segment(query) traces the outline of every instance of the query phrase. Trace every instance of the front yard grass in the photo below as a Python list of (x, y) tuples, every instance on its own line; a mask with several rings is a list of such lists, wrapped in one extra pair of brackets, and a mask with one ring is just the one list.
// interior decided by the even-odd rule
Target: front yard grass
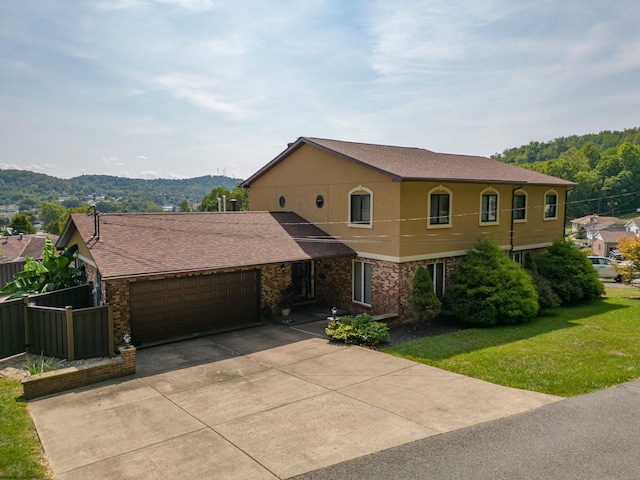
[(382, 350), (387, 353), (502, 385), (567, 397), (579, 395), (640, 378), (640, 292), (636, 289), (608, 288), (607, 297), (580, 306), (559, 308), (552, 313), (529, 324), (482, 329), (478, 328), (463, 330), (454, 333), (421, 339)]
[(22, 391), (21, 381), (4, 378), (0, 378), (0, 478), (51, 479), (44, 464), (44, 456), (32, 421), (26, 407), (26, 402), (21, 399)]

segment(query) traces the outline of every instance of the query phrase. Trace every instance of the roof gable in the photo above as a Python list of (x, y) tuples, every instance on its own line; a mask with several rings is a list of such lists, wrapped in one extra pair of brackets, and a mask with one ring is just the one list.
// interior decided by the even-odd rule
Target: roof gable
[(300, 137), (296, 142), (289, 144), (288, 148), (243, 183), (242, 186), (249, 187), (252, 183), (305, 144), (318, 148), (386, 175), (394, 181), (427, 181), (489, 183), (509, 183), (557, 186), (573, 186), (575, 183), (522, 168), (485, 157), (477, 156), (436, 153), (425, 149), (370, 144), (306, 137)]
[(81, 214), (72, 215), (60, 242), (67, 243), (77, 229), (88, 248), (103, 278), (109, 278), (257, 266), (265, 264), (291, 262), (356, 254), (351, 249), (295, 214), (287, 212), (187, 212), (183, 213), (144, 213), (106, 214), (100, 215), (100, 237), (95, 236), (94, 217)]

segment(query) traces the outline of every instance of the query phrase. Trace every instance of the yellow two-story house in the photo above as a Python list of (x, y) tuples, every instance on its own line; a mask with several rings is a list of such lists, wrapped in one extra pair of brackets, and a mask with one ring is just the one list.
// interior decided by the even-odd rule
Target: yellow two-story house
[[(490, 237), (518, 262), (524, 253), (541, 249), (564, 235), (566, 192), (574, 183), (510, 165), (484, 157), (438, 153), (423, 149), (358, 143), (316, 138), (301, 137), (242, 184), (249, 189), (251, 211), (292, 211), (353, 249), (358, 254), (343, 265), (351, 271), (331, 277), (344, 279), (351, 284), (338, 286), (339, 290), (348, 292), (349, 305), (341, 305), (355, 312), (365, 311), (375, 314), (396, 313), (402, 317), (408, 314), (411, 284), (416, 268), (422, 264), (430, 271), (438, 294), (442, 295), (452, 274), (460, 260), (479, 238)], [(312, 267), (306, 273), (313, 276), (318, 269)]]

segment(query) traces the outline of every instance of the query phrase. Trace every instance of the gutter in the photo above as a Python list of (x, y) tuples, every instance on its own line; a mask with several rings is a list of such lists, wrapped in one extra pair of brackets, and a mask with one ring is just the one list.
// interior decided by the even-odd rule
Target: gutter
[[(510, 225), (510, 256), (514, 251), (514, 208), (515, 192), (523, 187), (523, 184), (521, 184), (512, 189), (512, 203)], [(566, 214), (566, 207), (565, 209), (565, 216)]]

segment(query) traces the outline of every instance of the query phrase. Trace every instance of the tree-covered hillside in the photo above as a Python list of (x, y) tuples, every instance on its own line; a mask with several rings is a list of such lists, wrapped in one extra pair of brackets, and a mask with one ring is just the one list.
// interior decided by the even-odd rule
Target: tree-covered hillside
[(600, 133), (578, 136), (562, 137), (546, 143), (534, 142), (524, 146), (508, 149), (501, 154), (494, 155), (493, 158), (546, 174), (576, 182), (577, 187), (569, 192), (567, 214), (569, 219), (592, 214), (619, 216), (636, 212), (640, 205), (640, 128), (633, 128), (622, 131), (604, 131)]
[(56, 202), (61, 201), (69, 206), (93, 200), (102, 200), (108, 202), (147, 204), (152, 203), (158, 206), (169, 204), (177, 205), (182, 199), (198, 202), (214, 188), (221, 187), (230, 190), (243, 180), (220, 176), (205, 176), (188, 179), (161, 179), (145, 180), (103, 175), (85, 175), (69, 179), (62, 179), (43, 174), (20, 170), (0, 170), (0, 205), (17, 204), (22, 211), (38, 208), (43, 201)]

